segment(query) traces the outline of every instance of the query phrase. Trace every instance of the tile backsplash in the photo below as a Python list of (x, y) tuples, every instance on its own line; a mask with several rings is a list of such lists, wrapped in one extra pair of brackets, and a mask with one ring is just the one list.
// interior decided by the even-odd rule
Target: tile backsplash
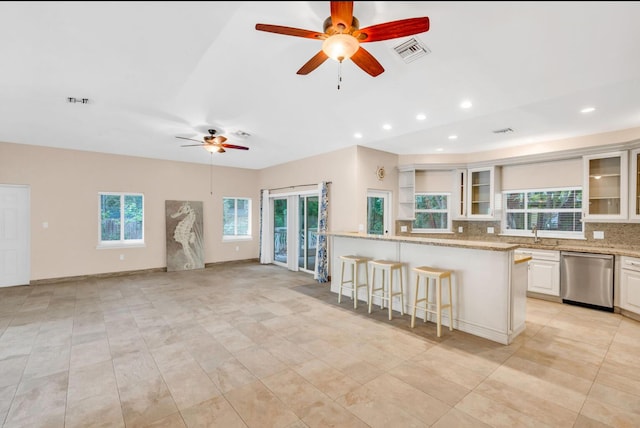
[[(618, 247), (634, 249), (640, 249), (640, 223), (584, 223), (585, 229), (585, 239), (567, 239), (543, 238), (541, 243), (573, 245), (603, 247)], [(517, 243), (531, 243), (534, 238), (501, 235), (501, 221), (453, 221), (452, 227), (453, 233), (431, 233), (427, 234), (411, 232), (412, 221), (398, 220), (396, 224), (396, 235), (418, 236), (436, 238), (494, 241)], [(604, 239), (594, 239), (594, 232), (603, 232)], [(407, 232), (401, 232), (401, 226), (407, 226)], [(494, 233), (488, 233), (488, 228), (493, 228)], [(457, 232), (461, 226), (463, 232)]]

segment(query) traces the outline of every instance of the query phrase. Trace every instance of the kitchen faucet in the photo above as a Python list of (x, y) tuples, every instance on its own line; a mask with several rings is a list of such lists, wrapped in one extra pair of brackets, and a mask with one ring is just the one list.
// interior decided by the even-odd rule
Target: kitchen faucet
[(540, 239), (537, 234), (538, 230), (536, 225), (533, 225), (532, 228), (532, 233), (534, 236), (534, 243), (536, 243), (540, 242)]

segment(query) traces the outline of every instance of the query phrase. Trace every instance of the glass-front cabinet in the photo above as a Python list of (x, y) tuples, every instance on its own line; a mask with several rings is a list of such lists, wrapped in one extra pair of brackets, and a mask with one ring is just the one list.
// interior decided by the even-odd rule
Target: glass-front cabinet
[(583, 200), (584, 217), (585, 221), (612, 220), (623, 220), (628, 218), (627, 204), (628, 176), (628, 156), (627, 151), (583, 156), (584, 167)]
[(631, 187), (629, 203), (630, 204), (629, 209), (630, 219), (633, 220), (640, 221), (640, 172), (639, 168), (640, 164), (640, 148), (630, 150), (631, 162), (630, 183)]
[(453, 172), (453, 189), (451, 206), (452, 208), (452, 219), (466, 219), (466, 201), (467, 197), (466, 193), (467, 185), (467, 169), (455, 169)]
[(496, 167), (486, 167), (484, 168), (476, 168), (468, 169), (467, 174), (468, 178), (467, 195), (467, 219), (492, 219), (496, 216), (495, 203), (495, 194), (500, 191), (496, 181)]

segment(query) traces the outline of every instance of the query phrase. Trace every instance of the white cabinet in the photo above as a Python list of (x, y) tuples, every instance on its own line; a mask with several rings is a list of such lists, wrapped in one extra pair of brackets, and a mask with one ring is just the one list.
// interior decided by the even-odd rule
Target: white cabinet
[(619, 151), (603, 154), (584, 156), (583, 161), (584, 180), (583, 185), (583, 216), (585, 221), (623, 220), (628, 218), (627, 204), (628, 186), (628, 151)]
[(500, 193), (500, 180), (499, 167), (472, 168), (467, 170), (468, 181), (467, 190), (467, 219), (494, 219), (499, 217), (496, 208), (497, 204), (496, 199), (496, 195)]
[(635, 313), (640, 314), (640, 259), (625, 256), (621, 256), (621, 261), (620, 301), (619, 303), (621, 308)]
[(640, 221), (640, 172), (639, 168), (640, 164), (640, 149), (635, 149), (630, 152), (631, 159), (630, 182), (629, 211), (629, 218), (632, 220)]
[(399, 170), (398, 182), (399, 208), (398, 220), (415, 220), (415, 169)]
[(467, 194), (466, 196), (467, 182), (467, 169), (455, 169), (453, 172), (453, 178), (451, 206), (452, 219), (454, 220), (465, 219), (467, 210), (466, 206)]
[(560, 281), (560, 252), (551, 250), (518, 249), (515, 253), (529, 255), (533, 258), (528, 263), (528, 291), (559, 297), (560, 295), (559, 285)]

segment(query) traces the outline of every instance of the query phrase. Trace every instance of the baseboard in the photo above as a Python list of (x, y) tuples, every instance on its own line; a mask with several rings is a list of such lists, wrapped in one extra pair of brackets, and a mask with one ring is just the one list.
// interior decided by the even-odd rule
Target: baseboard
[[(30, 281), (29, 285), (40, 285), (53, 284), (65, 282), (83, 281), (85, 280), (103, 278), (109, 278), (159, 272), (167, 272), (167, 267), (160, 267), (158, 268), (153, 268), (136, 270), (102, 273), (63, 277), (49, 278)], [(223, 265), (243, 264), (248, 263), (254, 263), (260, 260), (256, 258), (254, 259), (250, 259), (227, 261), (220, 262), (206, 263), (204, 268), (208, 268)]]

